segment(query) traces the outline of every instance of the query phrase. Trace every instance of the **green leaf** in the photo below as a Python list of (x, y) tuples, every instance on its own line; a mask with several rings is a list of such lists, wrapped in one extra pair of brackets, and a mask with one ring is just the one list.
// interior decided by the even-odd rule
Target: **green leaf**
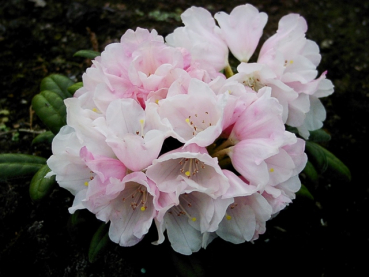
[(45, 165), (47, 159), (40, 157), (31, 155), (21, 154), (0, 154), (0, 180), (6, 180), (10, 178), (25, 176), (35, 174), (41, 167)]
[(108, 224), (103, 223), (100, 226), (93, 236), (93, 237), (90, 244), (88, 256), (90, 264), (91, 263), (95, 262), (105, 251), (107, 248), (108, 244), (110, 241), (108, 233), (109, 228)]
[(305, 186), (302, 184), (301, 183), (301, 187), (300, 190), (295, 194), (298, 196), (305, 197), (309, 199), (314, 200), (314, 197), (313, 196), (306, 187), (307, 186)]
[(83, 87), (83, 82), (78, 82), (74, 84), (69, 87), (68, 86), (68, 91), (71, 95), (75, 95), (74, 94), (79, 88)]
[(309, 161), (311, 161), (314, 166), (318, 171), (318, 172), (322, 173), (326, 171), (328, 167), (328, 162), (326, 154), (321, 146), (316, 143), (310, 141), (306, 141), (306, 145), (305, 149), (308, 156)]
[(337, 178), (344, 181), (349, 182), (351, 181), (351, 173), (348, 167), (332, 153), (326, 149), (322, 147), (321, 147), (327, 158), (328, 164), (328, 171), (331, 175), (332, 177)]
[(173, 251), (172, 256), (173, 263), (176, 269), (178, 277), (199, 277), (206, 276), (205, 268), (204, 267), (201, 261), (196, 255), (197, 254), (193, 254), (189, 256), (182, 255)]
[(311, 162), (307, 161), (307, 163), (303, 171), (303, 172), (308, 180), (315, 184), (318, 182), (319, 177), (317, 172), (315, 168)]
[(60, 128), (66, 124), (66, 108), (63, 99), (56, 93), (52, 91), (45, 90), (34, 96), (32, 100), (32, 107), (35, 111), (38, 116), (49, 129), (55, 134), (59, 133)]
[(327, 132), (322, 129), (320, 129), (318, 130), (312, 131), (310, 132), (309, 141), (318, 142), (326, 142), (330, 140), (331, 138), (331, 137)]
[(53, 74), (41, 80), (40, 90), (41, 92), (45, 90), (52, 91), (59, 95), (62, 99), (63, 99), (74, 96), (68, 91), (68, 88), (74, 84), (74, 82), (66, 76), (58, 74)]
[(95, 57), (102, 55), (99, 52), (91, 50), (80, 50), (76, 52), (73, 56), (86, 58), (91, 59), (97, 58)]
[(51, 131), (46, 131), (36, 136), (32, 141), (31, 145), (33, 145), (41, 143), (46, 143), (51, 144), (52, 141), (55, 136)]
[(42, 199), (50, 193), (54, 187), (55, 183), (56, 184), (55, 180), (55, 176), (52, 176), (48, 178), (44, 178), (46, 174), (51, 171), (48, 165), (44, 165), (44, 166), (40, 168), (32, 178), (29, 190), (30, 196), (32, 200), (37, 201), (41, 200)]

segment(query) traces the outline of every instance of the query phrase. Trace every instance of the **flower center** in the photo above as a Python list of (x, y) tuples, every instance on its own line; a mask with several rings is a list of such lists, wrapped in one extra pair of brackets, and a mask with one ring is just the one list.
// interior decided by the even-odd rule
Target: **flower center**
[(134, 190), (130, 196), (126, 198), (124, 197), (123, 196), (122, 200), (125, 201), (129, 199), (131, 200), (131, 204), (130, 205), (132, 209), (132, 210), (136, 210), (137, 207), (141, 206), (140, 209), (141, 211), (145, 211), (147, 208), (146, 204), (147, 200), (147, 190), (145, 186), (141, 185), (139, 186), (138, 186), (136, 190)]
[(138, 131), (136, 131), (136, 135), (141, 136), (143, 139), (144, 137), (144, 129), (145, 121), (144, 119), (140, 119), (139, 121), (140, 125), (140, 130)]
[(213, 125), (208, 111), (205, 111), (202, 115), (202, 117), (200, 113), (200, 117), (196, 112), (193, 116), (189, 115), (185, 120), (187, 124), (192, 130), (192, 135), (194, 136), (198, 134), (199, 132), (203, 131), (208, 127)]
[(194, 177), (195, 175), (199, 173), (199, 170), (204, 169), (205, 169), (205, 164), (197, 159), (184, 158), (180, 160), (179, 165), (181, 166), (180, 171), (180, 173), (182, 173), (188, 178)]
[[(93, 171), (90, 171), (90, 177), (89, 178), (91, 182), (94, 178), (95, 174)], [(89, 185), (89, 181), (85, 181), (84, 184), (86, 187)]]
[(180, 204), (176, 206), (173, 206), (168, 213), (173, 215), (180, 216), (185, 216), (189, 219), (194, 222), (198, 219), (197, 218), (191, 215), (191, 214), (188, 210), (192, 208), (192, 204), (190, 200), (187, 198), (188, 194), (185, 194), (180, 196)]
[(252, 74), (251, 74), (247, 76), (242, 83), (246, 86), (250, 87), (253, 90), (257, 92), (260, 89), (265, 86), (260, 82), (260, 79)]

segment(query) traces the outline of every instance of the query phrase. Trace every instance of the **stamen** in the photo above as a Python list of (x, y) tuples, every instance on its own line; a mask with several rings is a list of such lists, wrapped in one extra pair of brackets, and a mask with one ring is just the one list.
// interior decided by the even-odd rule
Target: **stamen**
[(205, 110), (204, 114), (201, 114), (195, 113), (191, 121), (191, 115), (184, 119), (187, 124), (192, 130), (192, 135), (194, 136), (198, 134), (200, 132), (205, 130), (208, 126), (212, 126), (212, 122), (210, 122), (211, 118), (209, 118), (209, 112)]
[[(173, 210), (178, 217), (182, 215), (184, 215), (189, 219), (194, 222), (197, 221), (197, 218), (192, 216), (191, 215), (180, 203), (179, 205), (175, 206), (172, 207)], [(192, 206), (190, 202), (189, 204), (191, 205), (186, 204), (190, 207)], [(172, 214), (174, 213), (170, 212), (168, 213)]]
[[(131, 206), (131, 207), (134, 211), (138, 206), (142, 206), (140, 208), (141, 211), (145, 211), (147, 208), (147, 206), (145, 205), (147, 201), (147, 191), (145, 187), (141, 185), (131, 194), (130, 198), (132, 199)], [(124, 201), (127, 199), (125, 198), (121, 199)]]
[[(141, 132), (141, 137), (144, 138), (144, 123), (145, 123), (144, 119), (141, 119), (139, 120), (141, 128), (140, 134)], [(136, 133), (137, 135), (137, 132)]]
[(183, 173), (189, 178), (197, 174), (198, 174), (200, 169), (205, 169), (205, 163), (200, 161), (197, 159), (182, 158), (178, 164), (182, 166), (179, 171), (181, 172), (179, 173)]

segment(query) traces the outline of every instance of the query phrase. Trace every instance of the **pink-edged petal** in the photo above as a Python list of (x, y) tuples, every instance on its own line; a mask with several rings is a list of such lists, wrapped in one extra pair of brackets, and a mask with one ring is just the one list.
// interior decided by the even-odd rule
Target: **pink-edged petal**
[(238, 176), (234, 173), (231, 171), (227, 170), (223, 170), (223, 172), (228, 179), (230, 184), (230, 186), (226, 193), (222, 194), (222, 198), (227, 198), (243, 196), (251, 195), (257, 191), (257, 187), (255, 186), (250, 185), (245, 181), (247, 180), (242, 179), (242, 176)]
[(237, 171), (244, 177), (247, 179), (250, 185), (258, 187), (260, 189), (267, 184), (269, 180), (268, 171), (267, 165), (264, 160), (278, 153), (278, 146), (276, 147), (273, 142), (267, 139), (251, 139), (249, 140), (245, 140), (238, 143), (233, 147), (231, 147), (228, 154), (231, 158), (232, 164)]
[(259, 138), (265, 138), (278, 139), (284, 132), (284, 126), (281, 115), (282, 115), (282, 108), (276, 99), (271, 97), (271, 93), (270, 88), (264, 88), (259, 91), (259, 98), (248, 107), (240, 116), (234, 126), (231, 135), (230, 133), (230, 138), (234, 143), (241, 140)]
[(127, 169), (123, 163), (120, 160), (102, 156), (96, 155), (95, 156), (86, 148), (88, 147), (83, 147), (80, 152), (80, 156), (85, 162), (91, 171), (97, 174), (102, 182), (104, 182), (108, 179), (112, 177), (114, 178), (121, 179), (126, 175)]

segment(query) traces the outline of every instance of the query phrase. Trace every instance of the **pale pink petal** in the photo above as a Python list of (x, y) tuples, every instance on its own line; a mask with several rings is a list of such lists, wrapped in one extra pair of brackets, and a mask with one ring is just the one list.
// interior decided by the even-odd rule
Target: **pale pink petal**
[(177, 149), (162, 155), (158, 159), (153, 161), (152, 165), (148, 167), (146, 173), (148, 177), (156, 183), (160, 191), (171, 193), (175, 192), (180, 195), (184, 190), (188, 192), (196, 190), (201, 191), (215, 198), (223, 194), (228, 189), (229, 185), (227, 178), (222, 172), (218, 164), (218, 159), (210, 157), (205, 148), (200, 147), (195, 144)]
[(236, 244), (256, 239), (258, 235), (265, 232), (265, 222), (270, 219), (272, 212), (272, 208), (262, 195), (255, 193), (253, 195), (235, 198), (235, 202), (228, 207), (226, 214), (220, 224), (216, 234), (225, 240)]
[(218, 28), (215, 24), (215, 22), (210, 12), (203, 8), (195, 7), (191, 7), (182, 13), (181, 17), (185, 27), (178, 28), (171, 34), (166, 37), (166, 41), (170, 46), (184, 47), (191, 53), (193, 60), (197, 61), (201, 63), (206, 63), (211, 65), (218, 71), (222, 70), (228, 63), (228, 49), (226, 44), (217, 33)]
[(221, 35), (226, 42), (233, 55), (240, 61), (247, 62), (255, 51), (267, 20), (267, 14), (261, 13), (253, 6), (249, 4), (236, 6), (229, 15), (223, 12), (219, 12), (214, 15), (221, 29)]

